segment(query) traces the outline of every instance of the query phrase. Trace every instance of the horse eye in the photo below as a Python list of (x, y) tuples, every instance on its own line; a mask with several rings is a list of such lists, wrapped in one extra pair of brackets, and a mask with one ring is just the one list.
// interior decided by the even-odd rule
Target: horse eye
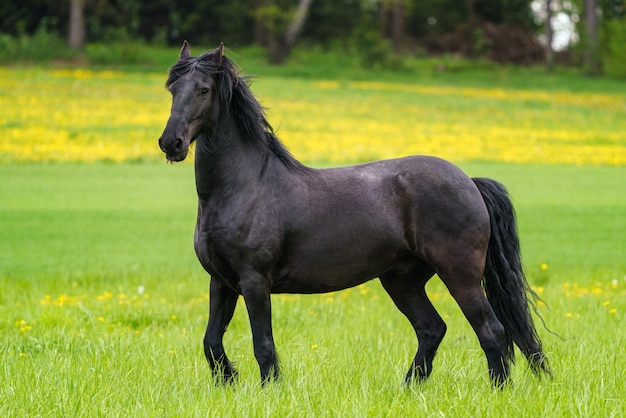
[(202, 88), (200, 91), (201, 94), (203, 95), (208, 94), (209, 90), (208, 88)]

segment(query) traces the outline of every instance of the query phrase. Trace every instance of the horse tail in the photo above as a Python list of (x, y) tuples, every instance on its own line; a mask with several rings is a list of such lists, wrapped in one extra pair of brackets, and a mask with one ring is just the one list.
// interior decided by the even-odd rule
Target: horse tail
[(519, 241), (513, 204), (505, 187), (494, 180), (483, 178), (472, 178), (485, 202), (489, 214), (491, 230), (486, 259), (483, 286), (488, 300), (495, 314), (504, 327), (507, 346), (507, 357), (514, 362), (514, 344), (518, 346), (527, 359), (533, 372), (538, 375), (542, 372), (550, 374), (547, 358), (543, 352), (541, 342), (534, 325), (530, 309), (537, 297), (530, 287), (523, 271)]

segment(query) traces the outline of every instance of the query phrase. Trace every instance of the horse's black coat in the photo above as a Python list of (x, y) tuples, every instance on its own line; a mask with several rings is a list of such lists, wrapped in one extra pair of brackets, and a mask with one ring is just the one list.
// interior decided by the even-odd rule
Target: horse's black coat
[(528, 286), (522, 270), (513, 208), (504, 186), (490, 179), (471, 179), (454, 165), (434, 157), (416, 156), (346, 167), (317, 170), (302, 165), (281, 145), (254, 96), (230, 59), (223, 55), (223, 46), (196, 58), (190, 56), (188, 43), (184, 43), (179, 60), (171, 69), (166, 85), (173, 95), (171, 114), (159, 143), (170, 162), (184, 160), (191, 142), (196, 141), (195, 162), (197, 192), (199, 199), (195, 243), (197, 257), (210, 276), (210, 317), (204, 340), (205, 354), (216, 376), (227, 382), (237, 374), (225, 353), (221, 339), (233, 314), (239, 294), (244, 297), (250, 318), (255, 353), (263, 382), (279, 375), (271, 323), (270, 293), (318, 293), (348, 288), (378, 277), (388, 294), (413, 325), (420, 343), (405, 380), (425, 379), (432, 371), (432, 362), (447, 327), (426, 296), (424, 285), (435, 273), (442, 279), (472, 326), (486, 355), (491, 378), (498, 385), (506, 381), (514, 343), (521, 349), (535, 371), (550, 371), (529, 311)]

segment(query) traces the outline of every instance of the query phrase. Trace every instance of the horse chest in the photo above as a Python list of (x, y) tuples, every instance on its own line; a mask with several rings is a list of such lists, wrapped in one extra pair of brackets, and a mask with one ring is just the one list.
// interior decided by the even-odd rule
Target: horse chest
[(253, 215), (243, 216), (239, 213), (224, 211), (210, 213), (206, 210), (200, 209), (196, 228), (194, 245), (198, 259), (209, 274), (220, 277), (232, 288), (238, 289), (241, 272), (251, 270), (264, 271), (268, 270), (274, 261), (278, 250), (280, 239), (277, 226), (268, 222), (267, 219), (258, 219)]

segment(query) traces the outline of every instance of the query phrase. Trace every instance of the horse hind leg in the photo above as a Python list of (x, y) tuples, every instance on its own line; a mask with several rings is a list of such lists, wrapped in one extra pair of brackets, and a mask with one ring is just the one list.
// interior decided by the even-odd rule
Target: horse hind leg
[(483, 291), (480, 274), (472, 271), (477, 269), (451, 267), (438, 272), (439, 276), (446, 285), (478, 337), (481, 346), (486, 356), (488, 364), (490, 377), (494, 385), (501, 386), (506, 382), (509, 374), (509, 356), (504, 327), (497, 318)]
[(418, 340), (418, 349), (404, 381), (408, 384), (415, 380), (423, 381), (432, 373), (432, 363), (440, 343), (446, 332), (446, 324), (437, 312), (425, 292), (425, 285), (435, 272), (429, 267), (423, 265), (408, 273), (390, 272), (380, 277), (381, 283), (397, 307), (407, 318), (415, 330)]

